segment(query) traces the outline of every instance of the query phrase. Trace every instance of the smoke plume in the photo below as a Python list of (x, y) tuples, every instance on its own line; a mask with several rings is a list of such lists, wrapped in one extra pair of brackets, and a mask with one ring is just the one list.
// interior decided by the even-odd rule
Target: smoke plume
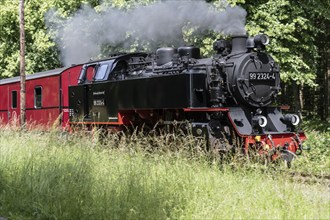
[(203, 1), (195, 0), (193, 1), (159, 1), (147, 6), (140, 5), (128, 10), (124, 10), (108, 6), (101, 6), (101, 10), (96, 11), (89, 6), (85, 5), (72, 17), (66, 20), (61, 20), (56, 11), (53, 10), (49, 12), (46, 18), (49, 30), (55, 33), (55, 39), (60, 49), (64, 65), (70, 65), (74, 63), (80, 63), (88, 61), (92, 57), (94, 57), (101, 53), (102, 46), (107, 44), (114, 45), (120, 45), (121, 47), (128, 48), (139, 39), (145, 42), (166, 42), (170, 45), (176, 45), (183, 42), (183, 29), (192, 27), (197, 32), (212, 31), (226, 35), (245, 34), (245, 23), (246, 11), (242, 8), (237, 6), (233, 7), (227, 5), (221, 10), (217, 9), (212, 5)]

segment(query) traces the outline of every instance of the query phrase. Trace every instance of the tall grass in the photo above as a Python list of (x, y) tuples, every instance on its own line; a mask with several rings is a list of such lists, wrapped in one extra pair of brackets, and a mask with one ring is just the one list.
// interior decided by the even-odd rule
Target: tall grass
[(317, 120), (315, 121), (308, 121), (304, 122), (305, 124), (303, 128), (307, 135), (307, 139), (304, 145), (310, 147), (310, 151), (304, 151), (302, 155), (300, 155), (298, 160), (295, 161), (294, 165), (296, 170), (300, 170), (302, 171), (320, 175), (325, 175), (330, 176), (330, 122), (322, 122)]
[(97, 141), (97, 135), (93, 138), (82, 133), (69, 136), (58, 132), (41, 133), (36, 131), (22, 132), (4, 128), (0, 130), (0, 216), (12, 219), (201, 219), (227, 219), (231, 218), (270, 219), (278, 218), (287, 219), (311, 219), (330, 218), (329, 189), (327, 185), (299, 183), (280, 175), (275, 175), (262, 169), (239, 169), (231, 164), (223, 165), (203, 151), (203, 144), (197, 140), (189, 137), (177, 136), (171, 134), (149, 138), (110, 135), (106, 143)]

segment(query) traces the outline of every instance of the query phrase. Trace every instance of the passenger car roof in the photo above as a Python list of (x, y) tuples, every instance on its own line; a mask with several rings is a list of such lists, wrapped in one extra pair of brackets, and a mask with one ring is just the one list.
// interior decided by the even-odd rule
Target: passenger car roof
[[(59, 68), (57, 69), (40, 72), (34, 74), (26, 75), (26, 80), (38, 79), (41, 78), (51, 76), (60, 75), (66, 68)], [(6, 79), (1, 79), (0, 81), (0, 85), (8, 84), (13, 83), (19, 82), (20, 80), (20, 76), (16, 76), (18, 77), (14, 77)]]

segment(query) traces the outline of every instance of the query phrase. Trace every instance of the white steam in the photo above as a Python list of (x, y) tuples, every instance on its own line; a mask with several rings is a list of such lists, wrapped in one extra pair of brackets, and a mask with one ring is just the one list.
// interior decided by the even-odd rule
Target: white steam
[(183, 36), (182, 32), (184, 28), (191, 27), (200, 32), (211, 30), (226, 35), (245, 34), (245, 23), (246, 11), (242, 8), (237, 6), (233, 7), (227, 6), (223, 10), (219, 10), (204, 1), (195, 0), (193, 1), (165, 1), (157, 2), (147, 6), (141, 5), (126, 11), (108, 6), (101, 8), (100, 12), (96, 12), (92, 7), (85, 6), (81, 9), (72, 17), (59, 23), (60, 18), (55, 11), (48, 12), (47, 19), (48, 28), (55, 33), (57, 33), (55, 39), (60, 49), (64, 64), (67, 65), (85, 62), (101, 53), (101, 49), (102, 45), (109, 44), (114, 46), (119, 45), (127, 48), (138, 39), (144, 42), (165, 42), (171, 45), (176, 45), (183, 42)]

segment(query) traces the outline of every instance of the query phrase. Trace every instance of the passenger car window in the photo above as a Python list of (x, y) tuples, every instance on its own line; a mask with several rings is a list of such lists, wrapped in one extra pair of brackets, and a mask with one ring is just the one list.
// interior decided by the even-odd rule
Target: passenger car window
[(41, 108), (42, 106), (42, 87), (38, 86), (39, 87), (35, 87), (34, 94), (34, 107), (37, 108)]
[(11, 105), (12, 109), (18, 108), (17, 107), (17, 91), (12, 91), (11, 94), (12, 92), (12, 97), (11, 95), (12, 101), (11, 99), (12, 103), (11, 101), (12, 105), (12, 107)]

